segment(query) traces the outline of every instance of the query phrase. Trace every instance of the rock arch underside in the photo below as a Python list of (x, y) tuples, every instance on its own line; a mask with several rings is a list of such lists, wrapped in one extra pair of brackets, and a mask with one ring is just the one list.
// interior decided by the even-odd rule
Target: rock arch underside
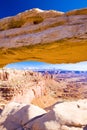
[(85, 9), (77, 10), (65, 13), (51, 10), (49, 11), (42, 11), (38, 9), (33, 9), (16, 15), (16, 16), (0, 19), (0, 67), (1, 67), (9, 63), (27, 60), (35, 60), (47, 62), (52, 63), (69, 63), (73, 62), (86, 61), (87, 59), (87, 10), (85, 7)]

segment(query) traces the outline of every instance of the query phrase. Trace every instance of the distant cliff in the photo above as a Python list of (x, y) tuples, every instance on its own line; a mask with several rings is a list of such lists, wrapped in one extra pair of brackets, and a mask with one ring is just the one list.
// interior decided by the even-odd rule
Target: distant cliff
[(35, 98), (41, 97), (42, 96), (47, 93), (46, 90), (46, 86), (45, 79), (41, 73), (25, 70), (17, 70), (7, 69), (4, 69), (0, 70), (0, 103), (1, 103), (0, 105), (12, 100), (13, 101), (14, 101), (22, 103), (31, 103), (31, 101)]
[[(54, 103), (60, 100), (67, 99), (65, 100), (83, 99), (87, 98), (87, 73), (79, 73), (79, 76), (73, 72), (69, 73), (60, 73), (63, 71), (60, 71), (56, 74), (51, 74), (48, 72), (47, 71), (43, 73), (31, 71), (29, 70), (23, 70), (5, 69), (1, 69), (0, 72), (0, 107), (10, 101), (13, 101), (21, 103), (26, 103), (28, 104), (32, 102), (33, 103), (40, 106), (41, 107), (46, 107), (50, 106)], [(77, 89), (78, 87), (78, 91)]]

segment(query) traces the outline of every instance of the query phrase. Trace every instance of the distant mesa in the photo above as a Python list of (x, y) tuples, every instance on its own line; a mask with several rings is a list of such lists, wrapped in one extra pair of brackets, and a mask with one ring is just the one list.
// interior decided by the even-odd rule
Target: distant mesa
[(87, 61), (75, 63), (67, 64), (69, 63), (65, 64), (64, 63), (62, 64), (52, 64), (44, 62), (40, 62), (31, 60), (30, 61), (26, 61), (14, 63), (9, 64), (4, 67), (4, 68), (15, 69), (21, 70), (19, 69), (24, 70), (34, 70), (32, 71), (36, 70), (34, 71), (39, 71), (42, 70), (40, 71), (44, 70), (43, 71), (47, 70), (52, 71), (60, 70), (65, 71), (87, 71)]

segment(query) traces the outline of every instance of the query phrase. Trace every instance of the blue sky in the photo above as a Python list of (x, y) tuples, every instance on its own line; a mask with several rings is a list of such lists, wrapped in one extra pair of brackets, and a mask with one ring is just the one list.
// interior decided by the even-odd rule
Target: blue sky
[(37, 69), (55, 69), (70, 70), (76, 70), (83, 71), (87, 71), (87, 61), (83, 62), (81, 62), (73, 64), (49, 64), (44, 62), (30, 61), (25, 61), (27, 62), (22, 62), (14, 63), (7, 65), (6, 68), (22, 69), (32, 69), (30, 70)]
[[(28, 0), (0, 0), (0, 18), (16, 15), (17, 13), (34, 8), (39, 8), (45, 10), (56, 10), (65, 12), (75, 9), (86, 8), (87, 6), (87, 0), (30, 0), (32, 1)], [(87, 62), (82, 62), (84, 63), (79, 63), (74, 65), (72, 64), (65, 64), (55, 65), (55, 67), (61, 69), (66, 69), (87, 70)], [(36, 62), (24, 62), (22, 63), (15, 64), (10, 66), (14, 67), (13, 66), (17, 68), (18, 65), (21, 69), (23, 64), (24, 66), (22, 67), (29, 66), (32, 68), (34, 68), (36, 65), (37, 69), (39, 65), (39, 69), (41, 67), (48, 67), (53, 68), (54, 66), (54, 65), (50, 65), (42, 63)], [(9, 65), (8, 67), (10, 67)]]
[(0, 0), (0, 18), (1, 18), (14, 15), (20, 12), (22, 12), (29, 9), (35, 8), (39, 8), (45, 10), (51, 9), (56, 10), (62, 11), (64, 12), (75, 9), (83, 8), (85, 7), (86, 9), (87, 5), (87, 0)]

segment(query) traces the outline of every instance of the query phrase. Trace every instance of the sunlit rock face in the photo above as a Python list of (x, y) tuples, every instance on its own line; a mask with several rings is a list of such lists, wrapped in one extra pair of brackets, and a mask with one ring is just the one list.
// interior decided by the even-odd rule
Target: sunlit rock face
[[(17, 14), (16, 16), (10, 17), (5, 18), (0, 20), (0, 62), (0, 67), (2, 67), (7, 64), (9, 63), (21, 61), (26, 60), (34, 60), (43, 61), (51, 63), (73, 63), (81, 61), (86, 61), (87, 59), (86, 55), (87, 51), (87, 43), (86, 45), (87, 39), (87, 9), (84, 9), (72, 11), (65, 13), (57, 11), (52, 10), (44, 11), (36, 8), (36, 9), (27, 10), (27, 11)], [(63, 48), (62, 50), (61, 52), (61, 48)], [(49, 57), (50, 54), (50, 59)]]
[(1, 114), (0, 117), (0, 129), (3, 130), (16, 130), (14, 129), (21, 130), (56, 130), (86, 130), (87, 128), (87, 100), (77, 100), (79, 101), (67, 102), (56, 103), (56, 105), (54, 105), (53, 109), (48, 112), (48, 113), (42, 109), (36, 106), (32, 105), (21, 104), (13, 102), (9, 103), (5, 108)]
[(21, 70), (7, 69), (3, 69), (1, 70), (0, 71), (0, 105), (3, 104), (3, 105), (10, 101), (15, 101), (21, 103), (27, 103), (27, 104), (31, 103), (31, 101), (35, 98), (37, 98), (43, 96), (46, 92), (46, 90), (45, 79), (41, 73), (31, 71), (27, 70)]
[(79, 38), (84, 38), (84, 40), (87, 36), (87, 9), (77, 10), (77, 12), (73, 11), (66, 13), (54, 11), (53, 10), (47, 11), (43, 11), (39, 9), (32, 9), (19, 14), (13, 17), (2, 19), (0, 21), (0, 47), (9, 47), (7, 48), (14, 47), (23, 46), (35, 44), (41, 44), (48, 43), (60, 40), (60, 39), (76, 37)]
[(52, 110), (39, 119), (37, 119), (34, 123), (32, 127), (32, 130), (82, 130), (87, 129), (87, 115), (86, 117), (87, 111), (87, 100), (78, 100), (80, 101), (69, 102), (65, 102), (57, 104), (54, 106), (53, 110)]
[(62, 70), (54, 71), (35, 72), (35, 71), (26, 70), (8, 69), (5, 68), (0, 70), (0, 108), (4, 109), (3, 108), (8, 102), (13, 101), (20, 103), (25, 103), (27, 104), (32, 103), (41, 107), (49, 110), (51, 105), (58, 101), (69, 100), (69, 101), (73, 100), (82, 99), (86, 99), (87, 97), (87, 72), (83, 72), (85, 73), (79, 71), (79, 74), (73, 71), (70, 72), (66, 71), (62, 73)]

